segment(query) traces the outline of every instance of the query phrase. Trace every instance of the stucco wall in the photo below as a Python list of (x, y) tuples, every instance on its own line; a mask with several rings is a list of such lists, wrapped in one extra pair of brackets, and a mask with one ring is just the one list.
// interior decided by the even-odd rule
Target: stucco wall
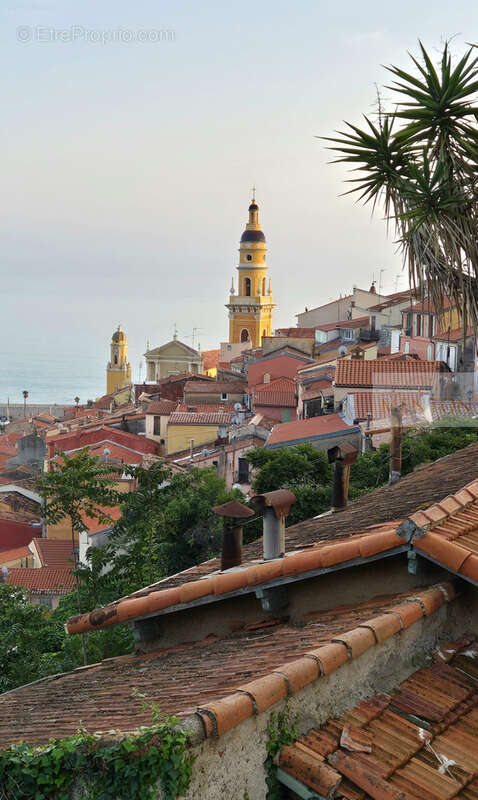
[(428, 664), (431, 656), (438, 643), (457, 638), (472, 627), (478, 608), (476, 597), (471, 601), (468, 596), (443, 606), (430, 617), (422, 620), (378, 646), (372, 648), (355, 660), (346, 664), (326, 677), (321, 677), (286, 701), (282, 701), (263, 714), (247, 720), (218, 739), (210, 739), (193, 748), (196, 759), (193, 769), (193, 779), (185, 800), (203, 798), (209, 800), (243, 800), (245, 789), (254, 800), (265, 800), (266, 790), (263, 763), (266, 756), (267, 728), (271, 711), (279, 712), (288, 709), (292, 716), (298, 715), (301, 735), (314, 726), (322, 725), (330, 716), (336, 716), (378, 691), (391, 691), (417, 669)]
[(219, 425), (182, 425), (168, 424), (167, 453), (170, 454), (180, 452), (189, 448), (191, 439), (194, 441), (194, 447), (196, 447), (214, 442), (218, 437)]
[(222, 600), (201, 604), (171, 613), (165, 611), (156, 616), (158, 638), (143, 646), (145, 650), (157, 647), (171, 647), (185, 641), (199, 641), (211, 634), (226, 635), (239, 625), (279, 616), (289, 616), (294, 620), (308, 613), (325, 610), (338, 606), (359, 604), (377, 596), (402, 592), (418, 587), (449, 579), (445, 571), (425, 560), (419, 560), (424, 570), (418, 575), (408, 574), (407, 553), (380, 559), (379, 567), (375, 561), (364, 565), (339, 570), (287, 584), (288, 605), (279, 612), (267, 613), (262, 608), (261, 601), (251, 592)]

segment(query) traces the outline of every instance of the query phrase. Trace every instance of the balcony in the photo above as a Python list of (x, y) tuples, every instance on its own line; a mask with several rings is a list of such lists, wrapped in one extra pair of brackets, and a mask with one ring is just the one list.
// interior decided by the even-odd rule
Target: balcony
[(378, 341), (380, 337), (379, 331), (366, 329), (360, 329), (359, 339), (362, 341)]

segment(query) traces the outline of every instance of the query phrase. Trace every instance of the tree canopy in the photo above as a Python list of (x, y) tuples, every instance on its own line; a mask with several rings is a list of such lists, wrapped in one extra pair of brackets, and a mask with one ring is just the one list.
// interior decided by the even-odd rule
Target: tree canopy
[(478, 324), (478, 189), (476, 179), (478, 164), (478, 61), (470, 47), (460, 59), (453, 59), (448, 44), (444, 45), (437, 66), (420, 42), (418, 58), (411, 55), (411, 72), (396, 66), (387, 67), (393, 81), (385, 88), (392, 92), (394, 105), (388, 111), (380, 95), (376, 120), (364, 114), (365, 128), (346, 122), (347, 128), (334, 137), (324, 137), (338, 154), (336, 161), (348, 163), (356, 175), (348, 180), (353, 184), (350, 192), (357, 193), (362, 201), (383, 209), (387, 222), (392, 224), (409, 270), (411, 283), (428, 292), (437, 308), (443, 308), (445, 296), (452, 299), (464, 310), (464, 327), (467, 313), (474, 324)]

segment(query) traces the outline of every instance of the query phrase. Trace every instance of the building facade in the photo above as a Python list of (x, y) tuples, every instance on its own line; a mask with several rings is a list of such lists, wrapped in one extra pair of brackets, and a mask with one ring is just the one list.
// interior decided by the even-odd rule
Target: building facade
[(175, 333), (173, 340), (164, 345), (152, 349), (148, 349), (144, 355), (146, 360), (147, 382), (151, 382), (155, 383), (163, 379), (176, 375), (181, 375), (185, 373), (194, 374), (203, 374), (203, 359), (202, 354), (179, 340)]
[(113, 334), (110, 349), (110, 361), (107, 366), (106, 385), (106, 394), (111, 394), (120, 388), (131, 384), (132, 380), (131, 366), (128, 362), (127, 356), (128, 351), (126, 334), (122, 331), (120, 325)]
[(241, 237), (239, 250), (240, 258), (238, 268), (238, 284), (236, 293), (233, 280), (228, 304), (226, 306), (229, 311), (229, 343), (234, 344), (251, 342), (253, 348), (260, 346), (263, 337), (272, 335), (272, 317), (273, 307), (271, 283), (267, 278), (266, 251), (266, 240), (259, 222), (259, 209), (254, 197), (249, 207), (249, 220)]

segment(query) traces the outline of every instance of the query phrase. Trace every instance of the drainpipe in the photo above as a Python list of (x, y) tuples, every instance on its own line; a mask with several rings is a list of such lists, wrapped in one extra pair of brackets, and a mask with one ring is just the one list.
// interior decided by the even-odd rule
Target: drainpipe
[(223, 518), (223, 530), (221, 560), (221, 571), (229, 569), (233, 567), (240, 566), (242, 559), (243, 528), (240, 520), (254, 515), (253, 511), (237, 501), (231, 501), (213, 508), (214, 513)]
[(285, 555), (285, 520), (290, 510), (291, 505), (296, 501), (295, 495), (287, 489), (281, 489), (252, 497), (249, 503), (255, 511), (263, 514), (263, 560), (269, 560), (281, 558)]
[(348, 498), (350, 471), (350, 467), (355, 461), (359, 451), (349, 443), (345, 443), (331, 448), (327, 451), (329, 463), (334, 463), (334, 475), (333, 480), (331, 509), (333, 512), (341, 510), (346, 506)]
[(397, 406), (393, 405), (391, 408), (391, 432), (390, 453), (389, 484), (395, 483), (401, 478), (402, 446), (402, 433), (403, 433), (401, 409)]

